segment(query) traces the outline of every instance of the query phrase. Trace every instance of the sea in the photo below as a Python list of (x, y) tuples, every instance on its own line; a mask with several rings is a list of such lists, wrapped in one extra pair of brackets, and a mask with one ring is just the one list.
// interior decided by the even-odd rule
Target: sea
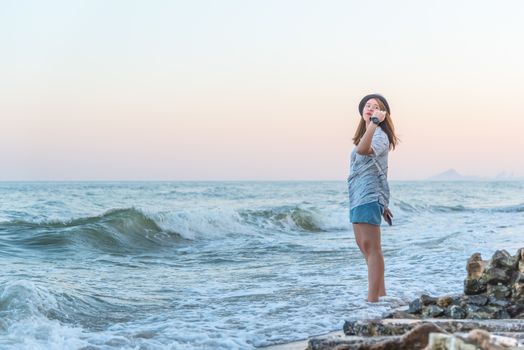
[(250, 349), (289, 342), (342, 329), (345, 320), (381, 317), (424, 293), (435, 296), (462, 293), (466, 261), (476, 251), (488, 260), (496, 250), (504, 249), (513, 255), (524, 245), (524, 182), (464, 182), (390, 181), (393, 226), (381, 225), (387, 295), (377, 303), (367, 303), (367, 271), (364, 259), (357, 247), (348, 217), (348, 197), (346, 181), (229, 181), (225, 182), (0, 182), (0, 349), (108, 349)]

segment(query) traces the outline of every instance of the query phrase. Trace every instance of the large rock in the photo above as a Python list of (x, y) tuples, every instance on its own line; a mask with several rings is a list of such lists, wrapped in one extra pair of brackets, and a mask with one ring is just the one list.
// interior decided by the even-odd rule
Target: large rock
[(505, 250), (497, 250), (494, 254), (491, 260), (491, 264), (492, 266), (504, 269), (516, 269), (517, 266), (518, 256), (513, 257)]
[(369, 347), (369, 350), (386, 350), (395, 349), (416, 350), (423, 349), (428, 343), (430, 333), (431, 334), (444, 332), (441, 328), (431, 323), (427, 323), (425, 324), (421, 324), (417, 326), (410, 331), (403, 335), (402, 337), (384, 341), (373, 345)]
[(472, 279), (476, 279), (480, 277), (483, 273), (485, 268), (485, 262), (483, 261), (480, 253), (474, 253), (468, 260), (466, 266), (467, 274), (467, 278)]
[(343, 326), (343, 332), (347, 335), (353, 335), (370, 337), (371, 336), (381, 336), (402, 335), (411, 329), (412, 327), (418, 323), (410, 322), (406, 322), (402, 319), (396, 320), (391, 320), (374, 319), (370, 320), (358, 320), (346, 321)]
[(424, 349), (431, 350), (493, 350), (499, 350), (517, 347), (519, 345), (517, 340), (510, 337), (494, 336), (484, 330), (476, 329), (471, 331), (465, 336), (455, 334), (431, 333), (429, 337), (428, 346)]
[(502, 283), (507, 283), (509, 282), (511, 278), (511, 274), (509, 272), (512, 270), (492, 266), (486, 270), (482, 278), (488, 284), (497, 285), (495, 284)]
[[(306, 350), (412, 350), (431, 349), (440, 350), (445, 349), (470, 350), (485, 349), (495, 350), (512, 348), (517, 349), (519, 336), (524, 334), (507, 332), (502, 336), (488, 333), (487, 329), (493, 328), (500, 329), (507, 329), (503, 326), (499, 327), (480, 322), (475, 323), (463, 321), (456, 324), (452, 327), (447, 322), (439, 322), (448, 328), (446, 330), (437, 323), (429, 322), (413, 322), (409, 320), (411, 328), (402, 335), (378, 336), (371, 337), (339, 335), (320, 336), (309, 340)], [(450, 329), (454, 334), (447, 333)]]
[(401, 336), (363, 337), (354, 337), (337, 338), (333, 337), (327, 338), (309, 339), (307, 350), (394, 350), (398, 349), (409, 350), (419, 350), (425, 348), (428, 343), (430, 334), (432, 334), (445, 331), (433, 323), (418, 324)]
[(524, 333), (524, 324), (521, 320), (511, 319), (499, 320), (495, 319), (491, 320), (488, 319), (476, 320), (467, 319), (463, 320), (441, 319), (420, 320), (406, 319), (370, 319), (368, 320), (354, 320), (346, 321), (343, 328), (344, 334), (352, 336), (378, 336), (401, 335), (412, 329), (418, 325), (425, 323), (432, 323), (438, 326), (448, 332), (466, 332), (477, 328), (484, 329), (490, 332), (511, 332)]
[(464, 294), (469, 295), (475, 295), (480, 294), (486, 292), (487, 289), (487, 285), (486, 281), (479, 278), (466, 278), (464, 281)]

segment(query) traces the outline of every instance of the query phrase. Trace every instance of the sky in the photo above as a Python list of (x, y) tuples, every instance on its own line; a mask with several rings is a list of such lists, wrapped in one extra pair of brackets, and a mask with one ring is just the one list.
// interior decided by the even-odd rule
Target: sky
[(365, 94), (379, 92), (388, 99), (400, 144), (389, 156), (389, 179), (394, 180), (420, 180), (452, 168), (464, 175), (493, 177), (502, 172), (524, 177), (524, 114), (521, 103), (524, 91), (523, 1), (445, 0), (436, 1), (268, 0), (121, 1), (115, 0), (58, 1), (0, 0), (0, 181), (131, 180), (346, 180), (353, 135), (359, 120), (357, 105)]

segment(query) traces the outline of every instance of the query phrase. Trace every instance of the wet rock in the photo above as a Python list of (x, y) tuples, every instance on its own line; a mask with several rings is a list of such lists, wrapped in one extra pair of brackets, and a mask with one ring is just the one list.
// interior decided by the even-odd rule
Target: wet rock
[(509, 314), (512, 318), (517, 318), (518, 315), (523, 314), (524, 314), (524, 303), (522, 304), (514, 304), (507, 307), (506, 309)]
[(463, 304), (463, 298), (467, 298), (469, 296), (463, 295), (455, 295), (454, 297), (453, 295), (453, 300), (452, 305), (457, 305), (462, 306)]
[(348, 335), (367, 336), (365, 337), (374, 336), (382, 336), (401, 335), (408, 331), (412, 328), (414, 324), (410, 323), (402, 322), (400, 319), (399, 322), (384, 322), (380, 319), (375, 319), (373, 320), (357, 320), (347, 321), (344, 323), (343, 330), (344, 334)]
[(462, 319), (466, 318), (466, 311), (461, 307), (457, 305), (453, 305), (448, 309), (447, 310), (448, 316), (454, 319)]
[(488, 302), (488, 297), (485, 295), (472, 295), (474, 296), (469, 296), (463, 300), (465, 301), (463, 302), (468, 303), (474, 305), (481, 306), (486, 305)]
[(432, 297), (428, 295), (424, 294), (422, 296), (421, 294), (420, 301), (423, 306), (434, 305), (436, 305), (437, 301), (437, 299), (436, 297)]
[(468, 305), (466, 308), (466, 318), (471, 319), (490, 319), (511, 318), (509, 317), (505, 317), (507, 313), (506, 313), (502, 307), (492, 306), (484, 306)]
[(517, 265), (517, 257), (514, 257), (509, 254), (506, 250), (497, 250), (494, 254), (491, 260), (491, 265), (502, 269), (515, 269)]
[(422, 310), (422, 304), (420, 300), (419, 298), (415, 299), (411, 302), (409, 303), (409, 307), (407, 312), (413, 314), (420, 314)]
[(488, 304), (494, 306), (504, 307), (504, 308), (509, 306), (510, 305), (510, 301), (507, 299), (498, 299), (492, 296), (488, 298)]
[(511, 317), (505, 308), (500, 308), (494, 315), (496, 319), (510, 319)]
[(487, 284), (485, 280), (473, 278), (468, 278), (464, 280), (464, 294), (469, 295), (475, 295), (480, 294), (486, 292), (487, 288)]
[[(369, 320), (360, 320), (346, 321), (344, 325), (344, 334), (352, 336), (378, 336), (401, 335), (412, 329), (416, 326), (428, 322), (427, 320), (399, 319), (371, 319)], [(524, 321), (508, 319), (502, 320), (493, 319), (477, 320), (466, 319), (462, 320), (440, 319), (435, 319), (430, 322), (449, 332), (467, 332), (477, 328), (481, 328), (491, 332), (515, 332), (524, 333)]]
[(465, 307), (465, 309), (468, 315), (470, 315), (474, 313), (479, 311), (481, 307), (473, 304), (467, 304)]
[(491, 267), (486, 270), (484, 276), (483, 274), (483, 279), (485, 280), (487, 284), (495, 285), (499, 283), (508, 283), (510, 280), (511, 275), (508, 274), (508, 270), (496, 267)]
[(454, 300), (453, 297), (449, 296), (442, 296), (437, 299), (436, 304), (441, 307), (444, 308), (448, 307), (449, 305), (453, 304)]
[(422, 315), (425, 317), (429, 317), (432, 318), (444, 315), (444, 308), (441, 307), (437, 305), (429, 305), (422, 311)]
[(467, 314), (468, 318), (475, 319), (507, 319), (511, 318), (507, 312), (503, 307), (493, 306), (483, 306)]
[(483, 261), (480, 253), (474, 253), (468, 260), (466, 266), (467, 273), (467, 278), (470, 279), (476, 279), (480, 277), (483, 273), (485, 268), (485, 262)]
[(511, 295), (511, 290), (508, 286), (500, 284), (496, 285), (488, 285), (487, 288), (487, 294), (489, 297), (493, 297), (497, 299), (502, 299), (509, 298)]
[(513, 275), (511, 279), (511, 283), (524, 283), (524, 273), (523, 273), (519, 271), (514, 271)]

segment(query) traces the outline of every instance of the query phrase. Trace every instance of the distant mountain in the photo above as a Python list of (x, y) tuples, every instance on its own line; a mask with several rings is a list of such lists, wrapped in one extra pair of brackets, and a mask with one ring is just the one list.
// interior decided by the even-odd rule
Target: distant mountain
[(481, 178), (476, 176), (464, 176), (460, 174), (454, 169), (450, 169), (446, 171), (436, 175), (430, 177), (426, 180), (433, 181), (474, 181), (481, 180)]
[(524, 177), (515, 176), (515, 175), (511, 173), (509, 174), (505, 172), (499, 173), (497, 176), (493, 177), (466, 176), (464, 176), (459, 173), (454, 169), (450, 169), (436, 175), (430, 177), (425, 180), (430, 181), (523, 181)]

